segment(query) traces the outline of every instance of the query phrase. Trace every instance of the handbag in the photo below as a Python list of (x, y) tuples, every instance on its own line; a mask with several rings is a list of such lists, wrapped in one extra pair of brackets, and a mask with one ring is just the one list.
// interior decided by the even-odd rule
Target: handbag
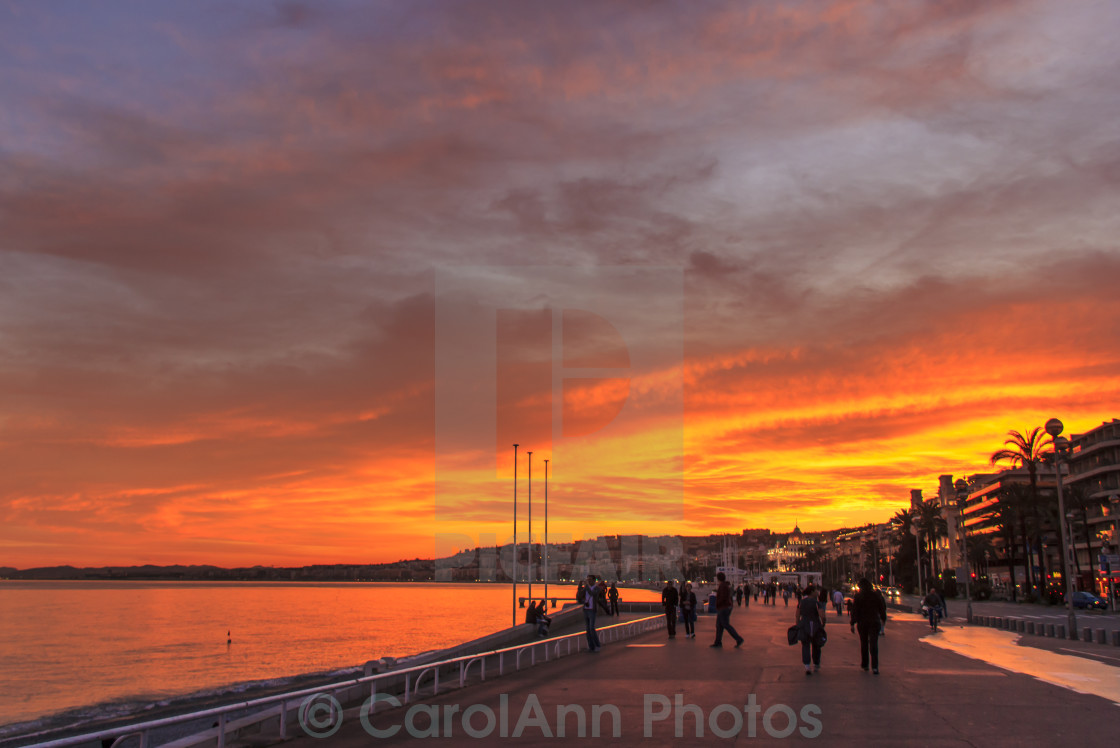
[(825, 630), (823, 626), (818, 628), (814, 633), (814, 642), (818, 647), (822, 647), (826, 644), (827, 640), (827, 635)]
[(788, 644), (792, 646), (798, 642), (800, 635), (800, 626), (796, 624), (787, 629), (787, 636)]

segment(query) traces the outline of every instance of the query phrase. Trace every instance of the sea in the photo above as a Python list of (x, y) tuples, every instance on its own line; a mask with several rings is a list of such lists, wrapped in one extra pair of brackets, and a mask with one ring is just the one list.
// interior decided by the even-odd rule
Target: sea
[[(314, 675), (353, 677), (367, 661), (387, 656), (401, 658), (450, 647), (509, 627), (513, 622), (513, 591), (509, 584), (445, 583), (104, 581), (24, 581), (0, 580), (0, 742), (58, 727), (74, 727), (147, 712), (182, 701), (231, 696), (265, 686), (282, 687)], [(659, 591), (628, 589), (621, 590), (624, 601), (660, 600)], [(549, 583), (549, 597), (574, 599), (576, 586)], [(533, 597), (541, 598), (544, 585), (534, 583)], [(526, 586), (518, 586), (518, 596), (528, 595)]]

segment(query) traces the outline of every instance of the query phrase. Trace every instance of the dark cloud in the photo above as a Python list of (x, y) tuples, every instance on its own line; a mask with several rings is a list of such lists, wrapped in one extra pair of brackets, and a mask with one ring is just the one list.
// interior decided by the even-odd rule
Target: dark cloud
[[(0, 444), (14, 467), (0, 481), (1, 510), (27, 530), (45, 522), (76, 548), (118, 516), (135, 515), (151, 527), (198, 526), (225, 516), (248, 517), (253, 495), (293, 508), (362, 489), (366, 470), (390, 476), (413, 519), (422, 515), (433, 437), (433, 266), (529, 264), (584, 269), (624, 266), (678, 267), (684, 276), (688, 427), (722, 438), (727, 449), (758, 456), (753, 428), (768, 427), (767, 455), (914, 439), (982, 414), (994, 420), (1044, 405), (1083, 411), (1111, 407), (1118, 319), (1114, 296), (1120, 151), (1109, 126), (1120, 114), (1113, 58), (1095, 41), (1116, 19), (1115, 9), (1018, 2), (967, 3), (792, 2), (718, 6), (689, 3), (526, 3), (343, 4), (282, 2), (247, 9), (166, 3), (142, 13), (65, 14), (46, 5), (24, 6), (0, 25), (0, 362)], [(843, 483), (849, 519), (923, 469), (903, 456), (877, 470), (858, 461), (786, 483), (758, 479), (739, 456), (690, 466), (689, 517), (734, 525), (737, 512), (761, 514), (834, 501), (818, 483)], [(603, 472), (599, 477), (634, 517), (657, 513), (665, 488)], [(606, 492), (580, 483), (572, 516), (586, 521)], [(499, 509), (483, 500), (463, 510), (480, 523)], [(1042, 393), (995, 392), (1009, 377)], [(1055, 368), (1069, 389), (1046, 389)], [(650, 319), (666, 312), (649, 298)]]

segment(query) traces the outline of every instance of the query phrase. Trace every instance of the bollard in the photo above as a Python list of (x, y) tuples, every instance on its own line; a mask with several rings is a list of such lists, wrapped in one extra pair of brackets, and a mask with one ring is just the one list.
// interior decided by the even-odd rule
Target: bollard
[(1095, 640), (1097, 644), (1102, 644), (1102, 645), (1107, 643), (1106, 637), (1108, 632), (1104, 628), (1100, 629), (1097, 629), (1095, 635)]
[(1064, 624), (1056, 624), (1055, 627), (1055, 637), (1061, 639), (1066, 639), (1066, 630)]
[(1110, 632), (1111, 646), (1120, 646), (1120, 630), (1115, 630)]
[(1016, 631), (1019, 633), (1025, 633), (1026, 629), (1026, 622), (1022, 620), (1018, 620), (1016, 623)]
[(1086, 627), (1081, 630), (1081, 641), (1092, 643), (1092, 635), (1093, 629)]
[(1035, 624), (1032, 620), (1025, 623), (1025, 633), (1032, 635), (1034, 635), (1035, 631)]
[(1046, 636), (1052, 638), (1055, 636), (1055, 624), (1046, 624)]

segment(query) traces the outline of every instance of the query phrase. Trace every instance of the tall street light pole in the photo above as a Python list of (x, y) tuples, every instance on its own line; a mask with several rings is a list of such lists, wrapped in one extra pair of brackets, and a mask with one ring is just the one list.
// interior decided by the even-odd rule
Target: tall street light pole
[(545, 458), (544, 462), (545, 470), (545, 515), (544, 538), (544, 594), (546, 601), (548, 597), (548, 579), (549, 575), (548, 554), (548, 482), (549, 460)]
[[(1068, 439), (1060, 436), (1065, 427), (1058, 418), (1051, 418), (1045, 425), (1045, 429), (1052, 438), (1054, 450), (1053, 454), (1057, 488), (1060, 530), (1063, 541), (1067, 536), (1066, 521), (1060, 464), (1062, 455), (1069, 445)], [(1067, 614), (1069, 629), (1069, 639), (1077, 640), (1077, 621), (1073, 603), (1074, 594), (1072, 572), (1068, 551), (1064, 557), (1063, 574), (1066, 579)]]
[(532, 509), (531, 490), (532, 464), (531, 460), (533, 452), (527, 450), (528, 460), (528, 550), (527, 570), (528, 600), (532, 603), (532, 587), (534, 572), (534, 559), (532, 533)]
[(514, 493), (513, 547), (511, 576), (512, 578), (512, 608), (513, 626), (518, 625), (517, 606), (517, 593), (516, 589), (517, 585), (517, 557), (518, 553), (517, 532), (517, 450), (519, 445), (514, 443)]

